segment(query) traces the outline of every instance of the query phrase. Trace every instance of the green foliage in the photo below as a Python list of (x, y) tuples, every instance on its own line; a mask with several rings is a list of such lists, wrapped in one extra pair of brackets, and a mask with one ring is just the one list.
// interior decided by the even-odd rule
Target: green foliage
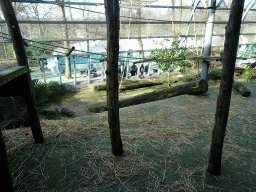
[(242, 78), (246, 79), (247, 82), (250, 82), (255, 81), (256, 77), (256, 74), (254, 70), (252, 69), (248, 69), (244, 70), (242, 74)]
[(0, 97), (0, 111), (1, 125), (0, 123), (1, 128), (5, 127), (12, 128), (13, 126), (17, 127), (21, 125), (28, 126), (29, 124), (29, 119), (27, 115), (27, 112), (25, 98), (22, 94), (22, 96), (10, 97)]
[[(35, 42), (31, 42), (27, 44), (30, 46), (26, 47), (25, 48), (27, 56), (36, 56), (47, 55), (51, 54), (52, 50), (51, 52), (52, 47), (47, 45)], [(43, 35), (42, 35), (36, 40), (39, 41), (45, 39), (49, 38), (47, 37)]]
[(184, 76), (184, 81), (187, 82), (199, 80), (201, 79), (201, 73), (189, 73)]
[[(48, 55), (52, 53), (52, 47), (47, 45), (35, 42), (30, 42), (26, 41), (26, 43), (30, 46), (26, 47), (25, 45), (25, 49), (27, 56), (35, 56)], [(14, 58), (13, 45), (12, 43), (8, 43), (6, 46), (7, 50), (7, 54), (9, 58)], [(49, 38), (49, 37), (42, 35), (36, 40), (38, 41)], [(39, 63), (39, 59), (37, 59), (37, 63)]]
[(208, 79), (211, 80), (220, 80), (222, 75), (222, 70), (218, 69), (214, 70), (213, 70), (208, 73)]
[[(171, 48), (164, 47), (159, 50), (155, 49), (151, 50), (151, 53), (149, 57), (151, 58), (153, 57), (157, 59), (174, 59), (187, 58), (188, 54), (186, 53), (185, 52), (185, 48), (179, 46), (180, 42), (181, 41), (173, 41), (172, 44)], [(156, 62), (159, 64), (159, 68), (164, 70), (165, 71), (171, 72), (173, 69), (174, 68), (179, 66), (182, 69), (187, 66), (189, 67), (190, 65), (189, 63), (183, 60), (182, 61), (178, 61), (160, 62)], [(160, 44), (163, 46), (163, 43)]]
[[(55, 103), (59, 105), (63, 97), (68, 91), (64, 87), (60, 85), (56, 82), (51, 82), (46, 85), (37, 79), (32, 80), (32, 85), (35, 97), (37, 110), (38, 113), (41, 118), (52, 119), (58, 119), (63, 116), (69, 117), (73, 117), (75, 116), (74, 112), (70, 111), (69, 109), (63, 108), (60, 111), (55, 108), (55, 110), (45, 110), (44, 108), (51, 105)], [(0, 97), (0, 119), (2, 119), (0, 126), (2, 128), (10, 129), (14, 126), (16, 127), (25, 126), (29, 126), (29, 118), (27, 112), (27, 108), (25, 98), (22, 94), (21, 96), (9, 97)]]
[(14, 58), (13, 45), (12, 43), (8, 43), (7, 42), (6, 47), (8, 58)]
[(256, 66), (256, 61), (255, 63), (250, 63), (246, 65), (251, 69), (254, 69)]

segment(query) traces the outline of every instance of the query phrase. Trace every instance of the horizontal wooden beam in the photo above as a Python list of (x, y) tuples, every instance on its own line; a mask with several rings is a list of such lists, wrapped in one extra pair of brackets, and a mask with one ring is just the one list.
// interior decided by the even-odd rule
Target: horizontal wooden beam
[(2, 67), (4, 66), (0, 67), (0, 86), (1, 86), (7, 83), (21, 75), (26, 73), (28, 70), (26, 66), (14, 66), (8, 67), (6, 66)]
[(239, 54), (248, 56), (255, 57), (256, 59), (256, 54), (252, 54), (240, 52), (236, 53)]

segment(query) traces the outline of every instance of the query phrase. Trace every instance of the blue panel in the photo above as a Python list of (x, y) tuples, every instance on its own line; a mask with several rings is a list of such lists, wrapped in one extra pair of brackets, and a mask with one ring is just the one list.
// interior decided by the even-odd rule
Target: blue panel
[(65, 57), (59, 57), (59, 61), (61, 65), (65, 64)]
[(254, 45), (248, 45), (246, 52), (247, 51), (252, 51), (254, 47)]

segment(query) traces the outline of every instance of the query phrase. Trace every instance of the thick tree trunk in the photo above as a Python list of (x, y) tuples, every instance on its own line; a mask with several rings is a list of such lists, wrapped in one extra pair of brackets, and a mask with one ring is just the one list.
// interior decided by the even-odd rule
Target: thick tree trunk
[[(141, 54), (141, 58), (144, 59), (144, 58), (143, 43), (141, 37), (141, 24), (139, 24), (137, 25), (138, 37), (138, 42), (141, 52), (142, 50)], [(137, 9), (137, 16), (136, 17), (140, 19), (141, 17), (141, 9), (139, 9), (141, 8)]]
[(123, 149), (120, 132), (119, 110), (118, 101), (118, 66), (119, 44), (119, 1), (107, 0), (104, 1), (107, 26), (107, 68), (106, 73), (107, 77), (106, 82), (107, 80), (107, 97), (108, 115), (108, 119), (110, 131), (112, 150), (113, 155), (119, 156), (123, 154)]
[(249, 89), (242, 84), (238, 82), (234, 81), (233, 82), (233, 88), (238, 92), (244, 97), (249, 97), (251, 92), (250, 91)]
[[(134, 80), (136, 81), (123, 81), (120, 87), (119, 86), (119, 90), (130, 90), (139, 88), (148, 87), (152, 86), (159, 85), (163, 84), (164, 82), (157, 81), (151, 80), (140, 80), (142, 81), (136, 80), (138, 81)], [(106, 90), (106, 84), (102, 84), (100, 85), (95, 85), (94, 87), (94, 91), (97, 91)]]
[[(120, 108), (138, 104), (150, 102), (154, 101), (168, 98), (185, 94), (197, 95), (208, 92), (208, 85), (207, 81), (200, 79), (202, 80), (191, 82), (186, 84), (175, 86), (176, 87), (165, 88), (147, 93), (142, 94), (134, 97), (122, 100), (119, 101), (119, 106)], [(97, 106), (89, 108), (88, 111), (96, 113), (107, 110), (107, 106), (104, 102), (104, 104), (100, 104)]]
[(208, 168), (208, 173), (215, 175), (221, 175), (221, 160), (223, 144), (228, 118), (230, 102), (232, 88), (233, 78), (235, 66), (236, 57), (240, 31), (241, 19), (244, 5), (244, 1), (238, 0), (233, 0), (232, 2), (229, 20), (226, 26), (226, 31), (224, 49), (224, 53), (222, 63), (223, 64), (222, 75), (219, 94), (217, 101), (217, 107), (215, 117), (215, 125), (213, 129), (212, 138)]
[[(71, 76), (71, 65), (69, 57), (67, 57), (69, 56), (65, 57), (65, 78), (69, 79), (73, 78)], [(66, 21), (65, 10), (64, 5), (58, 5), (61, 15), (61, 19), (62, 21)], [(68, 31), (67, 24), (63, 24), (64, 31), (63, 32), (63, 37), (64, 39), (68, 39)], [(65, 48), (69, 48), (70, 44), (69, 46), (69, 41), (65, 41), (64, 40), (63, 45)], [(62, 2), (64, 2), (64, 0), (59, 0)]]
[[(40, 21), (40, 19), (38, 9), (37, 4), (31, 4), (31, 5), (34, 10), (35, 15), (37, 20)], [(40, 23), (38, 24), (39, 32), (39, 36), (42, 35), (42, 28)]]

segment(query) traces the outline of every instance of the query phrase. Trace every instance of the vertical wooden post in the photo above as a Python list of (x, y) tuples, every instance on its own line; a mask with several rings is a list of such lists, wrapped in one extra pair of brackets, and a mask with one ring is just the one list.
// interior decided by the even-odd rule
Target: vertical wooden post
[(112, 150), (113, 155), (119, 156), (123, 154), (123, 150), (120, 132), (119, 110), (118, 97), (118, 66), (119, 44), (119, 0), (104, 0), (107, 28), (107, 68), (106, 73), (107, 79), (106, 85), (107, 95), (108, 115), (108, 119), (110, 131)]
[(233, 77), (234, 73), (237, 49), (239, 38), (241, 21), (243, 10), (244, 4), (244, 0), (233, 0), (232, 2), (229, 20), (225, 28), (226, 29), (224, 49), (224, 53), (222, 61), (223, 66), (219, 94), (217, 101), (217, 107), (215, 117), (215, 124), (213, 130), (212, 136), (212, 140), (210, 154), (208, 168), (208, 172), (214, 175), (221, 175), (221, 160), (223, 144), (228, 118), (232, 87), (233, 81)]
[(0, 128), (0, 152), (1, 158), (0, 171), (1, 169), (0, 174), (1, 175), (0, 184), (2, 186), (4, 186), (6, 192), (7, 191), (14, 191), (11, 174), (9, 170), (8, 159), (6, 150), (4, 140), (3, 142), (2, 132)]
[[(13, 42), (13, 45), (16, 55), (17, 62), (19, 66), (26, 66), (28, 69), (28, 65), (27, 58), (22, 37), (20, 31), (20, 30), (16, 17), (14, 10), (12, 6), (11, 1), (7, 0), (5, 1), (0, 1), (0, 3), (2, 10), (4, 16)], [(31, 82), (31, 78), (29, 70), (28, 71), (24, 76), (22, 83), (26, 85), (27, 89), (24, 90), (24, 94), (26, 99), (27, 109), (31, 127), (35, 142), (36, 143), (42, 143), (44, 140), (41, 128), (40, 122), (36, 108), (35, 98), (34, 95)]]

